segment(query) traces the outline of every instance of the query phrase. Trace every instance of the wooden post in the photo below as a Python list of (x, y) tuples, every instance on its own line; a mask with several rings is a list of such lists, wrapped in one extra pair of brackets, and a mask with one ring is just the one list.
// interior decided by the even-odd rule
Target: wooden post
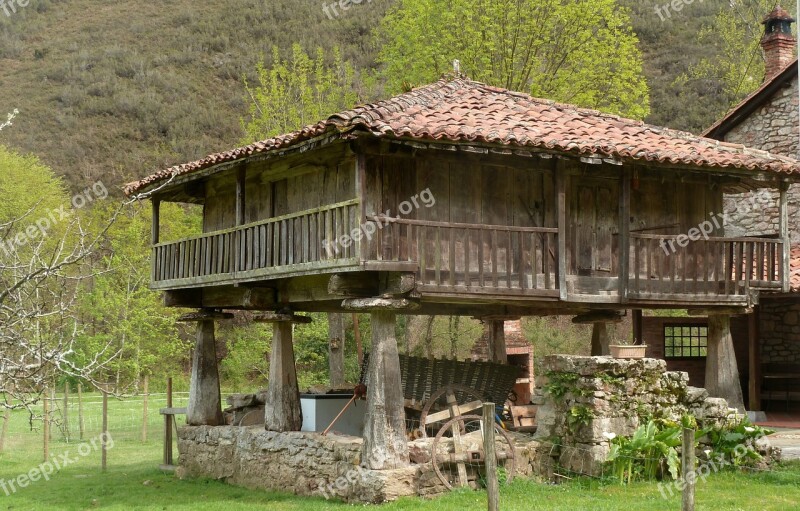
[(293, 347), (293, 327), (291, 321), (276, 321), (273, 325), (272, 349), (270, 355), (269, 382), (265, 410), (265, 426), (267, 430), (283, 432), (288, 431), (299, 431), (302, 426), (302, 416)]
[(619, 295), (621, 303), (626, 303), (628, 299), (629, 275), (630, 243), (630, 221), (631, 189), (631, 169), (627, 166), (623, 172), (621, 179), (619, 203), (619, 244), (618, 248), (619, 254)]
[(44, 462), (49, 461), (49, 450), (50, 432), (49, 411), (48, 392), (45, 388), (42, 394), (43, 402), (43, 454)]
[(496, 511), (499, 509), (499, 485), (497, 469), (497, 462), (495, 440), (495, 403), (484, 403), (482, 410), (483, 441), (485, 457), (486, 483), (488, 500), (488, 511)]
[(160, 237), (160, 199), (153, 198), (151, 202), (152, 204), (152, 229), (151, 236), (152, 244), (155, 245), (159, 243)]
[(101, 441), (102, 457), (101, 466), (103, 471), (107, 471), (107, 449), (108, 427), (108, 393), (104, 388), (102, 395), (103, 395), (102, 408), (102, 432)]
[(49, 424), (49, 429), (48, 427), (49, 435), (49, 440), (52, 441), (53, 433), (52, 420), (50, 420), (57, 407), (56, 399), (55, 382), (53, 387), (50, 391), (49, 416), (48, 414)]
[(567, 301), (567, 293), (566, 276), (568, 260), (567, 253), (567, 231), (566, 208), (566, 177), (563, 161), (556, 159), (553, 167), (555, 183), (557, 224), (558, 230), (558, 283), (560, 296), (560, 300)]
[(327, 316), (329, 329), (328, 338), (330, 384), (333, 389), (342, 388), (345, 382), (344, 373), (345, 336), (344, 321), (344, 314), (338, 313), (329, 313)]
[(643, 335), (643, 313), (641, 309), (636, 309), (632, 311), (632, 325), (633, 331), (634, 343), (639, 345), (644, 344)]
[(487, 321), (488, 333), (488, 344), (490, 361), (501, 364), (508, 364), (508, 362), (504, 328), (505, 321), (501, 320), (492, 319)]
[(753, 313), (748, 316), (748, 332), (749, 342), (748, 347), (749, 359), (748, 398), (750, 411), (762, 411), (761, 394), (761, 348), (758, 324), (759, 326), (760, 307), (755, 305)]
[(224, 424), (221, 403), (221, 395), (215, 341), (215, 320), (206, 318), (198, 321), (196, 342), (193, 357), (189, 399), (187, 413), (187, 424), (217, 426)]
[(591, 356), (606, 356), (610, 355), (610, 341), (608, 333), (608, 323), (604, 322), (594, 322), (593, 324), (591, 346)]
[(82, 384), (78, 382), (77, 388), (78, 410), (79, 434), (79, 439), (83, 440), (84, 437), (85, 427), (83, 411), (82, 390)]
[(409, 462), (405, 423), (404, 401), (395, 328), (396, 312), (384, 310), (372, 310), (371, 315), (372, 347), (369, 359), (367, 394), (367, 407), (362, 458), (370, 469), (388, 469), (406, 466)]
[(782, 241), (781, 268), (781, 274), (783, 278), (782, 287), (782, 291), (786, 293), (790, 292), (790, 271), (791, 241), (789, 231), (788, 194), (788, 183), (782, 182), (780, 186), (779, 205), (779, 223), (780, 237)]
[(146, 443), (148, 434), (148, 424), (149, 416), (148, 418), (149, 406), (149, 379), (148, 375), (145, 375), (143, 381), (143, 413), (142, 430), (141, 439), (142, 443)]
[(695, 433), (694, 429), (688, 428), (683, 428), (682, 449), (682, 472), (684, 483), (682, 498), (682, 511), (694, 511), (696, 475), (695, 462)]
[(70, 440), (69, 417), (69, 384), (68, 381), (65, 385), (64, 390), (63, 413), (63, 420), (65, 437), (68, 444)]
[[(164, 417), (165, 424), (164, 435), (164, 445), (163, 466), (168, 467), (173, 466), (173, 434), (172, 436), (173, 429), (172, 425), (173, 415), (169, 414), (165, 414)], [(173, 404), (173, 381), (171, 377), (167, 380), (166, 403), (166, 408), (172, 408)]]
[(745, 410), (738, 368), (730, 328), (730, 316), (725, 314), (716, 314), (708, 316), (708, 344), (706, 361), (705, 386), (711, 396), (725, 398), (729, 407), (738, 409), (739, 413), (744, 413)]

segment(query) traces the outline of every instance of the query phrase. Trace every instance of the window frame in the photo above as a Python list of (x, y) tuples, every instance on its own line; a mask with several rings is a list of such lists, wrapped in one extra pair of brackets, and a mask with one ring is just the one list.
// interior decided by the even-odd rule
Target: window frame
[[(665, 360), (705, 360), (708, 355), (708, 322), (670, 322), (663, 324), (662, 332), (663, 356)], [(676, 348), (680, 349), (681, 355), (668, 355), (668, 340), (673, 339), (672, 353), (675, 353)], [(682, 329), (686, 328), (690, 329), (688, 336), (681, 331), (681, 335), (675, 336), (675, 329)], [(682, 342), (680, 347), (674, 344), (675, 339), (688, 340), (690, 345), (686, 346)], [(705, 351), (705, 353), (695, 355), (691, 353), (694, 348), (700, 352)], [(672, 335), (668, 335), (667, 330), (669, 328), (673, 329)], [(691, 329), (698, 328), (698, 333), (694, 334)], [(696, 346), (691, 343), (695, 339), (698, 341)], [(688, 351), (690, 354), (684, 354)]]

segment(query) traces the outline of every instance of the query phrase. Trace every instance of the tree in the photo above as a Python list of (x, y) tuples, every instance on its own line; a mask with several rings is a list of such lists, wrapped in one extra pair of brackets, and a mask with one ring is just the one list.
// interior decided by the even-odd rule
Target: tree
[[(175, 323), (181, 310), (164, 307), (160, 292), (149, 289), (151, 253), (149, 249), (150, 238), (151, 210), (140, 204), (133, 204), (122, 212), (104, 237), (102, 248), (93, 264), (107, 269), (87, 283), (80, 299), (81, 320), (87, 327), (81, 336), (80, 351), (83, 357), (88, 357), (102, 346), (113, 345), (119, 355), (95, 376), (112, 385), (115, 393), (124, 393), (131, 388), (137, 388), (143, 376), (156, 373), (162, 375), (181, 368), (190, 347), (185, 332), (180, 332)], [(200, 217), (189, 213), (177, 204), (167, 203), (162, 206), (161, 215), (167, 235), (177, 240), (200, 230)], [(114, 203), (96, 207), (92, 216), (99, 223), (113, 211)]]
[(86, 197), (68, 197), (60, 180), (34, 157), (19, 155), (0, 146), (0, 204), (4, 205), (0, 210), (0, 393), (3, 397), (0, 407), (30, 408), (48, 385), (63, 376), (81, 378), (95, 384), (94, 375), (116, 356), (112, 345), (100, 345), (90, 356), (80, 360), (76, 355), (83, 326), (76, 316), (76, 303), (83, 284), (103, 269), (88, 265), (88, 258), (97, 248), (109, 225), (113, 223), (117, 213), (113, 212), (102, 228), (93, 232), (85, 229), (80, 212), (73, 208), (78, 204), (85, 204)]
[[(684, 91), (689, 82), (705, 82), (712, 84), (711, 93), (723, 97), (713, 113), (713, 118), (718, 118), (763, 83), (765, 72), (765, 60), (760, 44), (764, 31), (761, 22), (768, 13), (772, 11), (776, 4), (775, 0), (754, 0), (746, 3), (739, 0), (732, 0), (721, 7), (713, 22), (698, 32), (697, 45), (715, 48), (715, 52), (711, 57), (703, 58), (686, 73), (681, 74), (675, 81), (675, 90)], [(787, 2), (783, 5), (792, 12), (796, 7), (796, 2)]]
[(242, 121), (246, 143), (293, 131), (309, 124), (317, 122), (338, 111), (350, 108), (360, 99), (359, 88), (356, 83), (356, 75), (352, 65), (343, 60), (338, 49), (334, 48), (329, 56), (320, 48), (313, 59), (298, 44), (294, 44), (289, 58), (284, 59), (276, 46), (273, 50), (272, 65), (268, 68), (263, 62), (257, 66), (258, 86), (252, 86), (245, 81), (245, 86), (251, 102), (249, 119)]
[(536, 96), (598, 109), (641, 119), (649, 113), (648, 89), (642, 71), (642, 60), (636, 35), (632, 31), (628, 12), (617, 4), (616, 0), (580, 0), (572, 2), (552, 0), (400, 0), (381, 22), (377, 34), (381, 47), (379, 58), (388, 87), (394, 92), (434, 81), (443, 74), (453, 70), (453, 61), (458, 59), (461, 71), (472, 79), (513, 90), (527, 92)]

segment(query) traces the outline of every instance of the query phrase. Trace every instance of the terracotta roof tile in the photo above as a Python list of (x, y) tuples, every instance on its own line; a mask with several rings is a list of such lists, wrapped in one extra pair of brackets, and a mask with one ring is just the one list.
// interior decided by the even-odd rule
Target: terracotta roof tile
[(650, 125), (637, 121), (541, 99), (464, 79), (441, 81), (386, 100), (334, 114), (326, 120), (297, 131), (226, 152), (210, 155), (201, 160), (169, 168), (126, 186), (126, 194), (133, 194), (148, 186), (170, 178), (261, 153), (283, 149), (324, 134), (342, 135), (353, 130), (365, 131), (380, 137), (399, 137), (432, 141), (460, 142), (534, 148), (582, 156), (613, 158), (624, 161), (644, 161), (652, 164), (683, 165), (701, 168), (729, 168), (788, 173), (797, 173), (800, 168), (796, 160), (736, 145), (702, 138), (688, 133)]

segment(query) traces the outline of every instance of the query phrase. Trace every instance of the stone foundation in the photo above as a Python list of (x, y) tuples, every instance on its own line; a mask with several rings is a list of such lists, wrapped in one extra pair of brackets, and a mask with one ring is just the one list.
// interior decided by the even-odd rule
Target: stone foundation
[[(380, 503), (406, 496), (433, 496), (445, 491), (430, 462), (432, 439), (420, 439), (409, 443), (411, 464), (405, 468), (385, 470), (372, 470), (361, 467), (362, 438), (333, 435), (323, 436), (318, 433), (294, 432), (279, 433), (264, 430), (263, 427), (209, 426), (186, 426), (179, 429), (178, 438), (180, 464), (177, 474), (179, 478), (196, 477), (210, 478), (249, 488), (290, 492), (298, 495), (334, 498), (353, 503)], [(539, 444), (528, 436), (514, 435), (517, 459), (517, 476), (532, 475)], [(452, 452), (452, 444), (445, 443), (441, 445), (442, 452)]]

